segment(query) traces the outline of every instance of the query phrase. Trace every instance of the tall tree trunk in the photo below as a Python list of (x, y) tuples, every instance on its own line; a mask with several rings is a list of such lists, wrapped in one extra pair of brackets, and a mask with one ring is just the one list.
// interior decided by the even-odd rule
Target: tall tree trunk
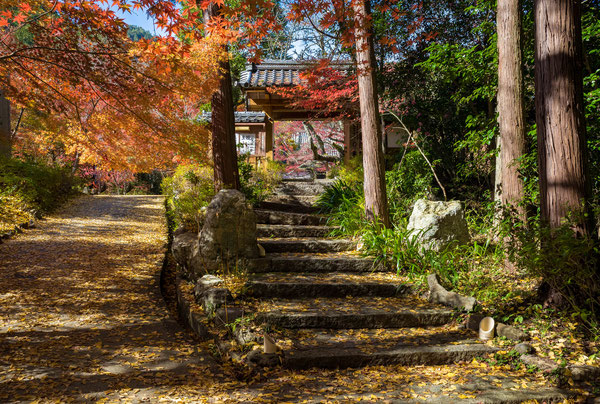
[(385, 226), (389, 226), (389, 219), (385, 180), (385, 172), (382, 148), (382, 137), (374, 66), (375, 68), (370, 12), (370, 5), (369, 0), (357, 0), (354, 4), (354, 11), (357, 69), (360, 106), (363, 152), (364, 186), (366, 216), (370, 220), (379, 220)]
[[(237, 155), (235, 135), (235, 121), (231, 74), (228, 53), (228, 47), (223, 44), (223, 58), (219, 65), (221, 75), (218, 88), (212, 96), (212, 150), (214, 169), (214, 185), (217, 192), (222, 189), (240, 189), (239, 173), (237, 161)], [(220, 13), (220, 7), (213, 3), (207, 9), (205, 13), (205, 23)]]
[(500, 136), (501, 190), (500, 188), (502, 207), (513, 206), (516, 210), (521, 220), (526, 221), (526, 213), (524, 207), (520, 203), (524, 196), (524, 183), (519, 174), (520, 165), (518, 160), (525, 154), (525, 130), (523, 100), (523, 84), (521, 60), (521, 9), (519, 0), (498, 0), (497, 14), (498, 58), (498, 84), (497, 105)]
[(501, 152), (502, 147), (501, 144), (502, 140), (499, 134), (496, 138), (496, 154), (495, 161), (494, 180), (493, 199), (494, 197), (495, 211), (493, 225), (496, 234), (490, 236), (495, 240), (498, 241), (499, 234), (501, 225), (502, 215), (502, 170), (503, 168)]
[(587, 150), (583, 107), (582, 70), (581, 4), (579, 0), (535, 0), (535, 95), (542, 220), (552, 228), (558, 227), (571, 211), (582, 211), (589, 215), (575, 224), (575, 232), (581, 235), (589, 234), (593, 228), (592, 219), (587, 201), (590, 193), (590, 188), (587, 166)]
[(0, 89), (0, 157), (9, 158), (11, 157), (12, 149), (12, 136), (11, 131), (10, 108), (10, 102), (4, 97), (4, 93)]

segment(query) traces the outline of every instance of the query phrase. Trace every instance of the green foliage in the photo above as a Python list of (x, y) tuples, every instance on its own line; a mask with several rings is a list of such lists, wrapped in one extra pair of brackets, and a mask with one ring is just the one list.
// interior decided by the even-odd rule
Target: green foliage
[(460, 274), (468, 272), (468, 264), (460, 252), (453, 245), (439, 252), (423, 248), (418, 241), (418, 234), (407, 230), (404, 224), (394, 226), (386, 229), (378, 224), (369, 224), (363, 229), (362, 238), (365, 254), (376, 257), (376, 261), (393, 268), (400, 274), (407, 275), (412, 278), (433, 273), (437, 273), (444, 284), (456, 287)]
[(600, 243), (590, 236), (576, 237), (573, 232), (574, 224), (578, 222), (574, 216), (557, 229), (551, 229), (540, 222), (539, 218), (531, 219), (526, 226), (511, 215), (507, 215), (507, 219), (503, 223), (505, 227), (504, 234), (508, 243), (507, 252), (510, 259), (517, 264), (522, 271), (529, 275), (543, 279), (546, 285), (552, 292), (560, 294), (559, 302), (564, 299), (570, 312), (577, 317), (591, 329), (597, 328), (600, 312)]
[(326, 187), (324, 192), (320, 195), (315, 205), (320, 208), (321, 212), (326, 213), (330, 213), (338, 210), (341, 204), (346, 203), (352, 203), (356, 204), (360, 198), (361, 190), (357, 189), (356, 184), (352, 185), (348, 184), (345, 180), (338, 178), (330, 185)]
[(238, 166), (240, 178), (240, 190), (249, 202), (255, 205), (263, 201), (272, 194), (275, 188), (281, 181), (284, 169), (282, 165), (276, 161), (268, 160), (266, 167), (261, 167), (255, 168), (249, 161), (248, 155), (240, 155), (238, 158)]
[(207, 207), (214, 195), (214, 182), (212, 169), (208, 167), (199, 165), (181, 165), (176, 170), (173, 176), (164, 178), (162, 182), (162, 190), (167, 199), (167, 202), (173, 215), (173, 221), (178, 228), (183, 228), (193, 231), (199, 231), (204, 219), (202, 208)]
[(133, 41), (138, 41), (141, 39), (152, 39), (153, 35), (148, 31), (141, 27), (134, 25), (130, 25), (127, 32), (128, 37)]
[(74, 188), (78, 181), (72, 176), (69, 168), (46, 165), (42, 163), (15, 159), (4, 159), (0, 161), (0, 192), (6, 195), (12, 195), (19, 198), (34, 209), (45, 212), (49, 212), (56, 208), (75, 192)]
[(407, 152), (402, 161), (397, 163), (392, 170), (386, 172), (386, 182), (388, 201), (391, 217), (393, 222), (397, 223), (410, 215), (410, 209), (415, 200), (429, 196), (432, 192), (433, 173), (431, 171), (425, 160), (417, 150), (412, 150)]

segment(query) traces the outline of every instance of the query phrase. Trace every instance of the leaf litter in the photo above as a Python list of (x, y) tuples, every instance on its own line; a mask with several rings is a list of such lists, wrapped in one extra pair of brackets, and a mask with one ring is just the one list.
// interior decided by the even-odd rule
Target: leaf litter
[[(68, 205), (60, 212), (0, 247), (0, 400), (10, 402), (68, 402), (72, 401), (127, 402), (383, 402), (390, 400), (422, 400), (442, 397), (451, 400), (477, 398), (482, 383), (509, 389), (534, 391), (545, 388), (547, 381), (540, 375), (488, 363), (484, 358), (452, 366), (373, 366), (357, 369), (333, 370), (316, 369), (297, 371), (275, 368), (257, 371), (229, 361), (219, 363), (210, 353), (216, 351), (212, 342), (199, 342), (178, 324), (169, 313), (161, 296), (159, 280), (167, 234), (161, 196), (96, 196), (79, 198)], [(418, 341), (419, 331), (411, 337)]]

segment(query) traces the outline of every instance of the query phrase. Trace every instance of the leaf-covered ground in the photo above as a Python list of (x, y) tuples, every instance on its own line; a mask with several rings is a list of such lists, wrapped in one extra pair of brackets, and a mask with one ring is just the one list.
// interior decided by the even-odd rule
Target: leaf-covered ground
[[(509, 371), (510, 365), (499, 363), (494, 365), (478, 360), (457, 366), (411, 367), (387, 366), (338, 371), (328, 370), (291, 371), (275, 369), (257, 373), (233, 364), (221, 365), (209, 354), (215, 350), (210, 343), (200, 344), (170, 316), (160, 292), (159, 280), (166, 238), (162, 197), (150, 196), (98, 196), (76, 199), (57, 214), (0, 246), (0, 402), (58, 402), (81, 401), (136, 402), (325, 402), (439, 399), (444, 402), (462, 399), (478, 402), (481, 397), (494, 392), (501, 386), (509, 393), (526, 392), (530, 398), (543, 391), (547, 381), (540, 376), (527, 374), (525, 370)], [(508, 373), (516, 378), (506, 379)]]

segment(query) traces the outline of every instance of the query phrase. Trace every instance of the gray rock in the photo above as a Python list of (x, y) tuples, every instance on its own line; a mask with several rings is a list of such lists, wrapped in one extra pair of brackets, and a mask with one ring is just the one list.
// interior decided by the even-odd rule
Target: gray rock
[(235, 328), (234, 333), (234, 337), (237, 343), (241, 345), (245, 345), (251, 343), (259, 342), (263, 339), (260, 334), (246, 327), (239, 326)]
[(243, 258), (257, 258), (259, 254), (256, 237), (256, 217), (252, 208), (247, 202), (242, 193), (236, 190), (227, 189), (219, 191), (208, 206), (203, 227), (198, 236), (198, 242), (194, 247), (188, 262), (189, 267), (197, 278), (207, 273), (214, 273), (225, 263), (233, 261), (234, 263)]
[(221, 278), (217, 276), (209, 274), (203, 276), (199, 279), (198, 280), (196, 284), (196, 290), (198, 291), (202, 291), (202, 290), (221, 286), (224, 282), (225, 281)]
[(501, 323), (497, 323), (496, 328), (496, 335), (515, 341), (524, 341), (529, 339), (529, 335), (525, 332), (519, 329), (512, 326), (506, 325)]
[(532, 354), (525, 354), (521, 356), (521, 361), (528, 366), (535, 366), (541, 371), (546, 373), (550, 373), (557, 370), (560, 367), (557, 363), (549, 359), (540, 357)]
[(234, 306), (222, 306), (216, 310), (215, 315), (215, 319), (216, 323), (222, 326), (234, 323), (238, 319), (244, 317), (244, 311), (242, 307)]
[(421, 245), (425, 248), (440, 251), (452, 244), (465, 244), (469, 242), (470, 238), (468, 229), (461, 203), (457, 201), (444, 202), (440, 201), (430, 201), (423, 199), (416, 200), (407, 229), (412, 232), (411, 238), (416, 238)]
[(257, 349), (250, 352), (247, 356), (247, 360), (252, 363), (259, 366), (264, 367), (272, 367), (281, 364), (280, 356), (276, 353), (266, 354)]
[(233, 298), (230, 291), (226, 288), (209, 288), (204, 291), (198, 301), (203, 305), (204, 310), (208, 313), (211, 313), (220, 308), (224, 306), (233, 302)]
[(529, 354), (534, 352), (534, 348), (530, 345), (526, 343), (520, 343), (516, 345), (515, 344), (514, 350), (519, 353), (522, 354)]
[(222, 279), (214, 275), (205, 275), (198, 280), (194, 289), (194, 293), (197, 302), (203, 305), (204, 310), (208, 313), (212, 313), (217, 309), (228, 303), (233, 303), (233, 298), (230, 291), (226, 288), (220, 287), (224, 282)]
[(453, 292), (447, 291), (444, 287), (440, 285), (436, 274), (432, 274), (427, 277), (427, 279), (430, 292), (429, 295), (429, 301), (465, 310), (466, 311), (472, 311), (477, 303), (476, 299), (473, 297), (465, 297)]
[(591, 366), (587, 365), (573, 365), (568, 367), (569, 372), (570, 371), (572, 379), (579, 382), (588, 381), (594, 381), (600, 379), (600, 367)]
[(480, 323), (486, 316), (476, 313), (472, 313), (467, 316), (467, 318), (465, 322), (465, 327), (470, 330), (477, 332), (479, 332)]
[(190, 264), (190, 259), (195, 249), (197, 249), (198, 241), (198, 234), (193, 232), (182, 232), (174, 235), (171, 248), (175, 261), (188, 272)]

